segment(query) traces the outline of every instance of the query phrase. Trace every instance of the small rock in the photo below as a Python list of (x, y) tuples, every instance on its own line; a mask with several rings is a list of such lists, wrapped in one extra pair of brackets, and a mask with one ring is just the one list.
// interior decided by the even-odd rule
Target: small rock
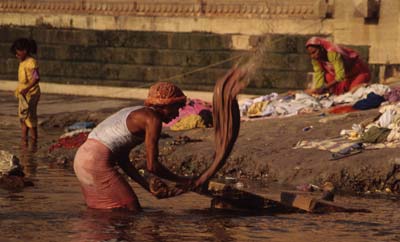
[(225, 175), (225, 180), (230, 181), (235, 181), (236, 179), (237, 178), (226, 176)]
[(23, 176), (23, 171), (21, 165), (20, 167), (20, 162), (18, 158), (13, 154), (7, 151), (1, 150), (0, 151), (0, 174), (6, 175), (10, 175)]
[(336, 190), (335, 186), (330, 182), (325, 182), (322, 186), (323, 194), (321, 199), (323, 200), (330, 201), (334, 201), (334, 198)]
[(314, 127), (312, 126), (308, 126), (304, 128), (303, 127), (303, 131), (308, 131), (312, 129)]
[(313, 192), (321, 189), (317, 186), (313, 184), (301, 184), (303, 185), (296, 186), (296, 189), (300, 191), (309, 192)]
[(240, 189), (244, 187), (244, 184), (242, 182), (238, 182), (235, 184), (235, 188)]

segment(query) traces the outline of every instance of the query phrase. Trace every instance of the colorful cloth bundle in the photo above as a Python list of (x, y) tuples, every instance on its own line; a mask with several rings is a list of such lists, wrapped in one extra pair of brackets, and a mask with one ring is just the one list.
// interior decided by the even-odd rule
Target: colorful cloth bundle
[(82, 133), (78, 133), (72, 136), (68, 136), (60, 138), (58, 140), (56, 143), (50, 146), (49, 151), (50, 152), (54, 151), (55, 149), (62, 148), (71, 149), (80, 147), (87, 139), (89, 132), (80, 132)]

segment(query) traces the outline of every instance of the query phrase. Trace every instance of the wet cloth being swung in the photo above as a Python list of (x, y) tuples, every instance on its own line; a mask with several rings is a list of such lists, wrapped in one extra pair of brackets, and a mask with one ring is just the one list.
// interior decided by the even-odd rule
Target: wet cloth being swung
[(215, 151), (214, 160), (208, 169), (206, 169), (195, 183), (196, 188), (203, 185), (221, 169), (225, 163), (229, 155), (232, 150), (239, 133), (240, 127), (240, 113), (238, 103), (236, 97), (239, 92), (247, 85), (247, 82), (243, 81), (246, 77), (247, 71), (242, 69), (232, 69), (222, 78), (218, 80), (214, 88), (213, 105), (213, 121), (215, 132)]

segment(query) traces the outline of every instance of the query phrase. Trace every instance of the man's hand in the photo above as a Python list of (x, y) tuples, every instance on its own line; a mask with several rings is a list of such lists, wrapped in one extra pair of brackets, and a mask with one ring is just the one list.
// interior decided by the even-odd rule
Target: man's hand
[(151, 177), (149, 180), (149, 189), (151, 193), (159, 199), (167, 198), (169, 197), (173, 197), (181, 194), (187, 191), (181, 188), (173, 187), (171, 188), (160, 179), (156, 177)]

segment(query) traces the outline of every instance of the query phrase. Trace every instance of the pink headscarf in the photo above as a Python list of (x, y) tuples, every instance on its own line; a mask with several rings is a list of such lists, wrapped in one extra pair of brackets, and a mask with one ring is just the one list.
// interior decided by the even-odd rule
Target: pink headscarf
[(317, 37), (312, 37), (307, 41), (306, 46), (307, 47), (310, 45), (315, 45), (322, 46), (325, 50), (329, 51), (336, 52), (342, 55), (343, 58), (352, 59), (357, 59), (359, 56), (359, 54), (355, 51), (345, 47), (334, 44), (325, 39)]

